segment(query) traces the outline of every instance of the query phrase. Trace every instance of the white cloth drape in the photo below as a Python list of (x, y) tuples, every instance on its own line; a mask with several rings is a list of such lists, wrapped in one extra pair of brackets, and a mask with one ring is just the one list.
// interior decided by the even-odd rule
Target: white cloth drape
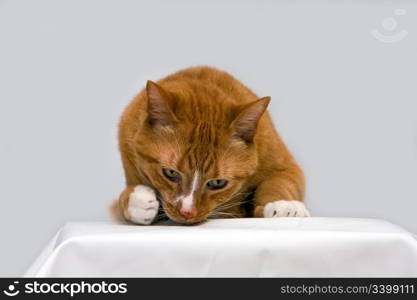
[(417, 240), (412, 234), (397, 226), (385, 221), (369, 219), (341, 218), (274, 218), (270, 219), (234, 219), (212, 220), (202, 224), (191, 226), (166, 225), (139, 226), (111, 223), (67, 223), (56, 235), (24, 276), (37, 277), (243, 277), (377, 277), (417, 276)]

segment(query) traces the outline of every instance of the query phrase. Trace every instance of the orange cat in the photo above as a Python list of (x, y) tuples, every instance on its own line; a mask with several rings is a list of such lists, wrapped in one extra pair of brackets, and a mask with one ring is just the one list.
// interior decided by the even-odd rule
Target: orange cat
[(307, 217), (309, 213), (303, 203), (304, 181), (302, 172), (278, 135), (266, 110), (270, 97), (259, 99), (253, 92), (227, 73), (208, 67), (193, 67), (175, 73), (157, 82), (148, 81), (146, 89), (139, 93), (124, 111), (119, 126), (119, 145), (126, 178), (126, 187), (112, 209), (128, 221), (139, 224), (150, 224), (159, 217), (158, 212), (177, 222), (188, 224), (200, 222), (210, 218), (241, 217)]

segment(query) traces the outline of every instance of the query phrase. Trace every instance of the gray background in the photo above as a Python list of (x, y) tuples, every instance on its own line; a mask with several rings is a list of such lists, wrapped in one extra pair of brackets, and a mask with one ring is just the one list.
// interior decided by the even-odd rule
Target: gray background
[[(123, 188), (123, 178), (116, 140), (116, 124), (123, 108), (148, 79), (157, 79), (178, 69), (199, 64), (213, 65), (229, 71), (262, 96), (271, 95), (273, 100), (270, 110), (283, 137), (305, 170), (308, 184), (307, 202), (314, 216), (383, 218), (403, 226), (413, 232), (417, 232), (416, 212), (417, 204), (417, 6), (415, 1), (271, 1), (48, 1), (0, 1), (0, 276), (21, 276), (50, 238), (67, 221), (104, 220), (109, 218), (107, 207)], [(404, 28), (410, 33), (401, 42), (389, 44), (376, 40), (369, 32), (374, 28), (392, 36)], [(380, 22), (386, 17), (395, 17), (399, 26), (391, 32), (384, 31)], [(400, 16), (393, 15), (396, 8), (406, 9), (407, 14)]]

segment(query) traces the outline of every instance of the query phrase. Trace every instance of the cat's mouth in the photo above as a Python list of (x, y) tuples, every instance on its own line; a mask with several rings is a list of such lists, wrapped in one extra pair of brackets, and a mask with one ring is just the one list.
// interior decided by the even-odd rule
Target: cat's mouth
[(188, 218), (182, 215), (180, 211), (179, 207), (170, 202), (165, 200), (161, 193), (157, 192), (157, 199), (160, 204), (160, 208), (159, 215), (163, 218), (165, 217), (176, 223), (187, 225), (193, 225), (200, 224), (204, 222), (209, 218), (210, 214), (202, 211), (194, 217)]
[(185, 225), (194, 225), (199, 224), (205, 222), (208, 218), (208, 216), (198, 216), (191, 218), (187, 218), (181, 215), (175, 208), (171, 209), (168, 208), (164, 205), (162, 205), (163, 209), (163, 214), (164, 214), (171, 220), (177, 223)]
[(175, 216), (167, 211), (165, 211), (166, 216), (171, 220), (177, 223), (187, 225), (194, 225), (202, 223), (206, 221), (208, 219), (206, 218), (197, 217), (191, 218), (187, 218), (180, 216), (182, 215)]

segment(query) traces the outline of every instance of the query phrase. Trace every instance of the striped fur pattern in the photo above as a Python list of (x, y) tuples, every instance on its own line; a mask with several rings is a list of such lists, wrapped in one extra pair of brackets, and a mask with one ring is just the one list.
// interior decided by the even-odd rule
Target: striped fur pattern
[[(134, 194), (135, 187), (143, 185), (153, 190), (160, 207), (154, 209), (155, 218), (147, 222), (151, 223), (163, 215), (179, 223), (192, 224), (212, 218), (251, 217), (264, 217), (264, 207), (269, 203), (281, 200), (292, 200), (303, 201), (304, 181), (302, 172), (277, 133), (266, 110), (270, 97), (260, 98), (228, 73), (209, 67), (193, 67), (175, 73), (157, 82), (148, 81), (146, 88), (137, 95), (124, 111), (119, 126), (119, 144), (126, 180), (126, 188), (113, 208), (114, 213), (129, 221), (142, 224), (147, 223), (139, 220), (139, 215), (151, 215), (148, 207), (139, 203), (137, 207), (143, 207), (143, 214), (138, 209), (138, 217), (132, 216), (134, 210), (129, 214), (129, 203), (133, 205), (132, 199), (141, 199), (140, 195)], [(225, 182), (225, 187), (216, 188)]]

